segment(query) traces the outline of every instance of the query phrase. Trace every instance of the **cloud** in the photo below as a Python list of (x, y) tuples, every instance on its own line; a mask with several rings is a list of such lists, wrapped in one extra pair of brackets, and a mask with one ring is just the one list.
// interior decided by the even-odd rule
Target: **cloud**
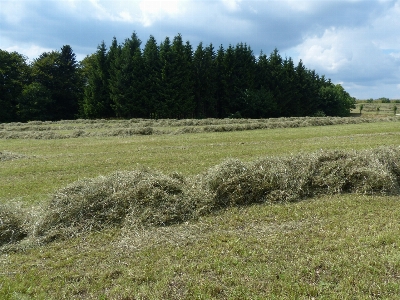
[(240, 10), (240, 2), (242, 2), (242, 0), (221, 0), (225, 7), (230, 11), (236, 11)]
[[(400, 98), (400, 93), (395, 86), (400, 80), (400, 47), (398, 31), (400, 27), (400, 6), (398, 1), (384, 13), (376, 14), (368, 24), (361, 24), (357, 26), (346, 26), (326, 28), (322, 34), (305, 35), (302, 42), (293, 48), (292, 52), (296, 53), (296, 57), (303, 60), (304, 64), (309, 68), (314, 69), (320, 74), (324, 74), (335, 82), (342, 82), (344, 87), (354, 91), (356, 97), (382, 97), (382, 92), (390, 92), (395, 97)], [(366, 96), (367, 90), (371, 94)], [(371, 88), (375, 86), (380, 88)]]
[(17, 49), (31, 58), (37, 57), (37, 52), (46, 49), (58, 50), (64, 45), (69, 44), (80, 59), (87, 55), (95, 52), (97, 45), (104, 40), (108, 46), (114, 35), (120, 43), (135, 31), (144, 42), (153, 34), (159, 43), (167, 36), (172, 38), (179, 33), (195, 47), (201, 42), (205, 44), (213, 43), (214, 47), (233, 45), (241, 42), (249, 44), (257, 56), (262, 51), (269, 54), (276, 46), (282, 54), (291, 56), (295, 62), (302, 58), (307, 68), (315, 69), (318, 74), (325, 74), (335, 82), (341, 82), (358, 96), (362, 89), (373, 91), (372, 86), (383, 87), (395, 97), (400, 98), (398, 87), (399, 82), (400, 36), (400, 0), (359, 1), (355, 0), (245, 0), (133, 0), (129, 1), (113, 0), (68, 0), (58, 1), (40, 0), (30, 1), (0, 0), (0, 49)]

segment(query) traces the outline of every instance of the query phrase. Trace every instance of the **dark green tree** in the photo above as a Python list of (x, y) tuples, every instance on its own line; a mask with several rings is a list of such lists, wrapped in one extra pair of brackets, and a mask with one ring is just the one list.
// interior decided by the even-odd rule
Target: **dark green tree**
[(172, 45), (168, 37), (163, 42), (160, 47), (160, 58), (162, 67), (161, 72), (161, 91), (162, 103), (165, 105), (168, 117), (173, 118), (193, 117), (195, 107), (193, 89), (193, 83), (191, 67), (191, 46), (188, 44), (184, 45), (180, 34), (174, 38)]
[(109, 82), (110, 76), (110, 68), (109, 61), (107, 58), (107, 50), (104, 41), (98, 46), (97, 52), (90, 57), (87, 57), (85, 62), (87, 70), (87, 83), (85, 87), (84, 100), (84, 116), (90, 118), (109, 118), (115, 115), (111, 105), (112, 103), (110, 96)]
[(141, 94), (143, 90), (143, 60), (140, 47), (141, 42), (134, 31), (130, 39), (125, 40), (120, 52), (116, 57), (112, 67), (110, 78), (110, 91), (113, 109), (117, 117), (128, 118), (147, 116), (143, 108)]
[(46, 88), (50, 92), (52, 102), (51, 104), (52, 108), (46, 119), (49, 120), (74, 119), (77, 115), (79, 110), (79, 104), (83, 96), (83, 89), (84, 81), (74, 54), (70, 46), (66, 45), (61, 48), (61, 52), (54, 51), (40, 55), (38, 59), (34, 60), (32, 67), (32, 80)]
[(340, 84), (333, 84), (325, 86), (320, 88), (320, 93), (319, 95), (321, 100), (320, 110), (324, 112), (328, 116), (336, 116), (345, 117), (350, 115), (351, 109), (356, 108), (355, 106), (356, 100), (348, 94)]
[(83, 97), (83, 79), (80, 73), (78, 64), (76, 58), (76, 56), (69, 45), (62, 46), (57, 62), (56, 77), (52, 79), (55, 80), (53, 94), (53, 99), (55, 102), (55, 119), (75, 119), (79, 110), (79, 103)]
[(215, 59), (215, 52), (212, 43), (204, 49), (202, 43), (200, 43), (194, 52), (192, 68), (193, 72), (194, 95), (194, 99), (196, 107), (196, 116), (201, 118), (208, 117), (217, 117), (218, 114), (217, 109), (217, 101), (216, 97), (217, 85), (217, 77)]
[(221, 44), (218, 50), (217, 49), (217, 54), (215, 59), (216, 81), (217, 85), (216, 94), (216, 98), (217, 118), (224, 118), (228, 116), (229, 112), (227, 108), (227, 103), (225, 102), (227, 98), (225, 95), (226, 89), (227, 91), (225, 76), (225, 68), (224, 64), (225, 58), (225, 50)]
[(18, 120), (24, 122), (28, 121), (39, 120), (43, 121), (48, 120), (49, 116), (51, 112), (53, 106), (53, 102), (51, 93), (46, 87), (36, 81), (31, 84), (24, 86), (23, 90), (21, 94), (18, 98), (17, 110)]
[(30, 68), (26, 62), (26, 57), (16, 52), (11, 53), (0, 49), (0, 123), (7, 122), (17, 121), (17, 110), (16, 112), (17, 101), (23, 90), (25, 85), (29, 83)]
[(143, 101), (146, 110), (151, 118), (158, 118), (163, 115), (164, 111), (164, 107), (161, 105), (162, 103), (160, 96), (161, 72), (161, 64), (159, 48), (155, 39), (153, 36), (150, 36), (149, 40), (147, 41), (143, 51), (144, 69), (144, 83), (143, 81), (144, 89), (142, 94), (143, 96)]

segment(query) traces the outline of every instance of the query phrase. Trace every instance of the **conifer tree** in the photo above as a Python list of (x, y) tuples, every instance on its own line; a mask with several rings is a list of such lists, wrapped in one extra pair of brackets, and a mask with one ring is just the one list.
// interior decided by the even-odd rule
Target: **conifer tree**
[(77, 64), (76, 56), (69, 45), (66, 45), (61, 48), (61, 52), (58, 58), (56, 71), (57, 77), (52, 79), (56, 81), (54, 82), (53, 99), (55, 102), (55, 119), (75, 119), (79, 110), (79, 103), (83, 96), (83, 81), (81, 75), (80, 77), (78, 62)]
[(161, 69), (161, 64), (160, 57), (159, 48), (155, 39), (152, 35), (150, 37), (145, 46), (143, 51), (144, 69), (144, 89), (143, 94), (144, 99), (143, 101), (147, 111), (148, 111), (149, 117), (154, 118), (158, 118), (163, 110), (160, 106), (161, 101), (160, 96)]
[(112, 110), (109, 86), (110, 72), (110, 68), (109, 61), (107, 57), (107, 50), (104, 41), (98, 46), (97, 52), (90, 58), (86, 58), (87, 64), (91, 64), (90, 66), (86, 66), (88, 70), (87, 75), (87, 84), (85, 88), (84, 105), (84, 115), (89, 118), (108, 118), (114, 116), (114, 111)]
[(113, 102), (112, 106), (117, 117), (127, 118), (142, 117), (145, 115), (141, 101), (141, 93), (143, 89), (143, 61), (140, 48), (141, 42), (134, 31), (130, 39), (126, 39), (120, 51), (116, 56), (113, 64), (112, 65), (112, 71), (110, 77), (110, 91), (111, 99)]
[(174, 38), (172, 46), (168, 37), (160, 46), (160, 53), (162, 68), (161, 75), (161, 91), (169, 117), (174, 118), (192, 117), (194, 113), (195, 104), (194, 106), (193, 84), (191, 68), (191, 48), (190, 44), (184, 45), (180, 34)]
[(193, 61), (193, 66), (192, 68), (193, 72), (195, 104), (196, 106), (196, 117), (217, 117), (217, 103), (216, 99), (217, 81), (214, 49), (212, 43), (204, 49), (202, 43), (200, 43), (194, 52)]

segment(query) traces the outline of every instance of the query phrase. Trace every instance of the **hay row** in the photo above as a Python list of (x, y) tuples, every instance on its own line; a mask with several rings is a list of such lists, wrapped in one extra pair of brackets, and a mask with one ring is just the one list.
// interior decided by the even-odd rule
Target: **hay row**
[(107, 122), (105, 119), (95, 123), (83, 123), (83, 126), (78, 126), (79, 120), (75, 121), (74, 126), (70, 125), (61, 125), (64, 123), (55, 123), (61, 126), (55, 126), (41, 125), (26, 123), (22, 123), (0, 124), (0, 138), (5, 139), (57, 139), (87, 137), (102, 137), (119, 136), (124, 137), (136, 135), (150, 135), (195, 133), (210, 132), (238, 131), (264, 129), (287, 128), (349, 124), (358, 124), (376, 122), (395, 122), (400, 121), (400, 118), (395, 117), (379, 118), (348, 118), (326, 117), (321, 118), (313, 117), (305, 117), (301, 118), (253, 119), (211, 119), (197, 120), (193, 119), (187, 120), (153, 120), (136, 119), (121, 121)]
[(18, 159), (23, 158), (26, 156), (24, 155), (7, 151), (0, 151), (0, 162), (5, 161)]
[(186, 178), (179, 174), (167, 175), (147, 169), (119, 172), (106, 176), (78, 181), (56, 192), (52, 197), (40, 216), (30, 222), (29, 226), (16, 217), (22, 215), (0, 206), (1, 234), (0, 246), (23, 239), (26, 235), (42, 242), (48, 242), (56, 239), (73, 237), (87, 232), (101, 230), (108, 227), (123, 227), (128, 230), (133, 230), (139, 226), (164, 226), (195, 219), (210, 212), (233, 206), (261, 203), (290, 202), (325, 194), (355, 193), (359, 194), (400, 195), (400, 147), (382, 147), (376, 149), (357, 151), (320, 151), (309, 154), (301, 154), (284, 157), (265, 157), (252, 162), (244, 162), (234, 159), (229, 159), (202, 174)]

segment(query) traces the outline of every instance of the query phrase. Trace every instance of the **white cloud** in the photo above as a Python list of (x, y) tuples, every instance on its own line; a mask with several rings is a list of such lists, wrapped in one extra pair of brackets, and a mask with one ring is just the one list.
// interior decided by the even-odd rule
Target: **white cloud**
[(139, 5), (141, 12), (141, 22), (145, 27), (150, 26), (156, 21), (158, 21), (165, 17), (169, 17), (172, 18), (176, 17), (184, 12), (185, 1), (179, 0), (156, 1), (142, 0)]
[[(344, 87), (355, 93), (356, 97), (365, 98), (383, 96), (387, 93), (396, 97), (400, 96), (396, 85), (400, 80), (400, 38), (398, 33), (400, 29), (400, 2), (398, 1), (384, 13), (376, 16), (370, 23), (357, 26), (342, 26), (326, 28), (322, 34), (305, 35), (301, 44), (294, 47), (292, 51), (296, 53), (297, 58), (301, 58), (306, 66), (311, 69), (315, 69), (320, 74), (324, 74), (335, 82), (343, 82)], [(371, 96), (365, 96), (369, 92)]]
[(240, 10), (240, 2), (242, 2), (242, 0), (221, 0), (224, 5), (228, 10), (233, 12), (236, 11)]
[(16, 24), (21, 21), (24, 17), (26, 13), (25, 4), (21, 1), (0, 1), (0, 17), (6, 21), (12, 24)]
[(43, 53), (46, 52), (50, 52), (56, 49), (52, 49), (33, 44), (22, 44), (22, 45), (6, 47), (4, 50), (8, 52), (16, 52), (20, 53), (24, 55), (28, 58), (28, 61), (32, 61), (34, 59), (38, 57)]
[(96, 51), (96, 47), (103, 39), (108, 46), (113, 36), (117, 36), (119, 43), (136, 31), (142, 41), (152, 34), (159, 42), (167, 36), (171, 38), (178, 33), (195, 48), (201, 40), (204, 44), (213, 43), (215, 48), (243, 42), (251, 46), (256, 55), (261, 52), (270, 53), (276, 46), (282, 54), (291, 56), (295, 62), (301, 58), (307, 68), (316, 70), (317, 74), (324, 74), (335, 82), (340, 83), (359, 94), (364, 90), (375, 91), (384, 90), (400, 97), (397, 86), (400, 80), (400, 0), (361, 1), (357, 0), (227, 0), (67, 0), (60, 1), (40, 0), (31, 1), (15, 0), (0, 0), (0, 48), (19, 52), (33, 58), (45, 51), (58, 50), (65, 44), (69, 44), (81, 58)]

